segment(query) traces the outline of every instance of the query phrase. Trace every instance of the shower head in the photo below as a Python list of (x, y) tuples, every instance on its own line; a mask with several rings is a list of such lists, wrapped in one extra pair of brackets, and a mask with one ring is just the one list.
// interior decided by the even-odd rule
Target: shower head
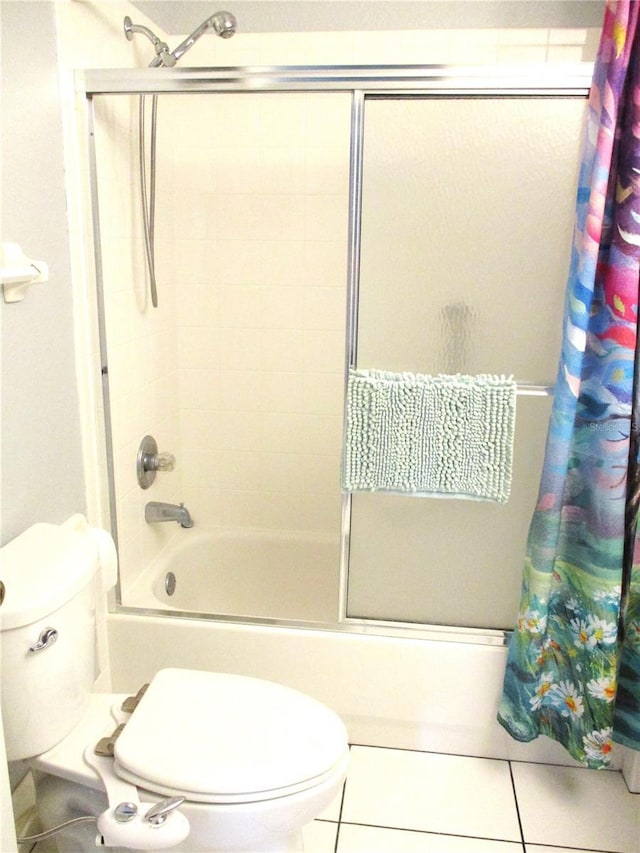
[(156, 51), (156, 56), (150, 64), (150, 68), (160, 66), (171, 67), (189, 50), (202, 35), (208, 31), (212, 31), (222, 38), (227, 39), (234, 35), (237, 30), (237, 20), (234, 15), (226, 11), (219, 11), (208, 18), (193, 31), (183, 42), (170, 52), (167, 45), (158, 38), (151, 30), (141, 25), (134, 25), (129, 17), (124, 18), (124, 31), (127, 39), (132, 41), (134, 33), (142, 33), (152, 42)]
[(211, 16), (205, 23), (213, 28), (218, 36), (225, 39), (232, 37), (237, 32), (237, 20), (234, 15), (226, 11), (220, 11)]
[(186, 51), (190, 49), (199, 38), (208, 31), (213, 31), (222, 38), (227, 39), (234, 35), (237, 29), (237, 21), (234, 15), (226, 11), (219, 11), (205, 20), (179, 45), (172, 51), (171, 55), (176, 63)]

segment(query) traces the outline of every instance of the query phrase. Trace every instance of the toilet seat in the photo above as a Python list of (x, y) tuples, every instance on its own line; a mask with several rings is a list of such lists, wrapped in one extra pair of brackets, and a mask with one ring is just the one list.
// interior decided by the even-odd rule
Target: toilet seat
[(335, 713), (310, 697), (279, 684), (245, 676), (180, 669), (164, 669), (156, 674), (115, 744), (114, 769), (119, 777), (140, 787), (168, 796), (181, 795), (193, 802), (228, 804), (256, 802), (294, 794), (320, 784), (332, 775), (348, 753), (347, 737), (344, 725)]
[[(92, 694), (85, 715), (69, 734), (55, 746), (30, 761), (39, 787), (43, 781), (45, 793), (55, 793), (55, 802), (69, 798), (86, 804), (85, 811), (98, 816), (98, 830), (106, 846), (158, 850), (178, 844), (179, 853), (219, 849), (258, 850), (296, 846), (292, 840), (304, 824), (310, 822), (333, 800), (346, 776), (349, 754), (346, 731), (338, 716), (312, 699), (280, 685), (242, 677), (180, 671), (178, 675), (158, 674), (161, 689), (156, 685), (142, 715), (144, 695), (132, 714), (122, 709), (132, 703), (127, 695)], [(245, 738), (246, 743), (268, 741), (285, 749), (269, 780), (264, 763), (271, 757), (268, 748), (256, 763), (256, 754), (246, 748), (239, 753), (248, 759), (246, 791), (237, 790), (239, 775), (226, 777), (227, 792), (194, 791), (193, 781), (176, 774), (191, 765), (185, 757), (183, 768), (174, 765), (167, 742), (175, 747), (176, 717), (166, 730), (164, 712), (177, 701), (173, 692), (188, 683), (189, 689), (177, 704), (196, 707), (188, 712), (181, 708), (182, 729), (199, 732), (209, 742), (221, 744), (232, 754), (234, 745), (241, 744), (242, 727), (236, 714), (239, 705), (243, 722), (253, 724), (253, 738)], [(122, 730), (113, 747), (124, 759), (131, 758), (124, 735), (137, 718), (135, 729), (148, 727), (147, 758), (152, 763), (138, 778), (111, 757), (96, 753), (95, 745), (114, 738), (116, 729)], [(161, 801), (174, 795), (185, 799), (158, 828), (144, 819), (153, 804), (167, 808)], [(227, 728), (217, 727), (218, 738), (212, 736), (211, 714), (204, 714), (215, 683), (220, 707), (227, 710), (214, 718), (218, 724), (227, 716)], [(116, 811), (123, 803), (135, 805), (136, 818), (121, 824)], [(62, 789), (47, 787), (48, 777), (58, 778)], [(297, 747), (313, 758), (308, 761), (296, 759)], [(285, 784), (259, 791), (259, 785)], [(161, 740), (153, 727), (160, 721)], [(276, 717), (271, 736), (268, 728)], [(227, 700), (219, 692), (224, 687)], [(216, 778), (226, 781), (219, 771)]]

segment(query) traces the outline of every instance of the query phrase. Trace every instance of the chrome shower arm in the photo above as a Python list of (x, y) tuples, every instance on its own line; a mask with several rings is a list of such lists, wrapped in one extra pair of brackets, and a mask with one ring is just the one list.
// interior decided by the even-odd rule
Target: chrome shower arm
[(129, 16), (125, 16), (123, 24), (126, 39), (132, 42), (134, 33), (143, 33), (154, 45), (161, 41), (150, 29), (143, 25), (134, 24)]
[(169, 50), (168, 45), (157, 36), (146, 26), (137, 24), (133, 24), (130, 17), (126, 16), (124, 19), (124, 30), (125, 36), (129, 41), (133, 40), (133, 34), (140, 33), (146, 36), (152, 43), (157, 53), (164, 49), (168, 52)]
[(124, 30), (125, 36), (130, 42), (133, 38), (134, 34), (139, 33), (144, 35), (150, 40), (154, 47), (156, 54), (156, 58), (150, 63), (150, 67), (161, 66), (159, 65), (173, 66), (176, 60), (171, 55), (168, 45), (157, 36), (146, 26), (137, 24), (133, 24), (130, 16), (124, 17)]
[(171, 54), (174, 60), (174, 63), (178, 61), (183, 54), (187, 52), (206, 31), (209, 27), (209, 19), (207, 19), (174, 49)]

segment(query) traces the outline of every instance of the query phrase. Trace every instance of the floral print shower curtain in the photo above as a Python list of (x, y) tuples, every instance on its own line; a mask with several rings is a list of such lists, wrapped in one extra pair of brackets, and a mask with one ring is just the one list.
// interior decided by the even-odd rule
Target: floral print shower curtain
[(638, 0), (608, 2), (590, 95), (577, 197), (576, 224), (565, 306), (563, 343), (538, 500), (529, 531), (520, 613), (510, 644), (498, 721), (518, 740), (530, 741), (542, 733), (560, 742), (572, 756), (591, 768), (609, 766), (613, 740), (640, 750), (640, 536), (636, 536), (638, 522), (640, 398), (636, 347), (639, 293), (640, 228), (640, 40)]

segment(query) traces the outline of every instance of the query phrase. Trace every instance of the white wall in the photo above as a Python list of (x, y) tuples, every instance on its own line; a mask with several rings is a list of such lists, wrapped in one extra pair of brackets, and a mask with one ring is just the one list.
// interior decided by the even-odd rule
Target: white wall
[(21, 303), (6, 305), (0, 298), (2, 409), (0, 543), (4, 544), (36, 521), (59, 523), (87, 507), (87, 485), (96, 475), (84, 470), (81, 419), (92, 420), (93, 412), (81, 411), (77, 378), (81, 363), (76, 360), (74, 330), (74, 288), (87, 288), (87, 277), (78, 258), (78, 229), (69, 230), (69, 214), (73, 215), (73, 201), (66, 197), (72, 175), (65, 173), (65, 147), (69, 141), (65, 112), (72, 97), (72, 78), (61, 77), (66, 69), (92, 65), (138, 65), (140, 44), (130, 46), (122, 34), (122, 17), (131, 12), (143, 23), (150, 23), (127, 2), (97, 2), (70, 0), (28, 2), (5, 0), (0, 4), (2, 82), (2, 194), (0, 240), (20, 243), (28, 255), (49, 262), (50, 281), (32, 288)]
[[(2, 414), (0, 544), (5, 544), (35, 522), (61, 523), (73, 514), (87, 511), (86, 486), (96, 475), (83, 470), (83, 450), (75, 341), (72, 272), (78, 265), (69, 228), (68, 177), (65, 173), (64, 104), (70, 90), (61, 91), (59, 74), (64, 70), (64, 59), (58, 52), (57, 32), (66, 25), (72, 30), (74, 49), (68, 59), (72, 66), (96, 61), (108, 66), (107, 55), (121, 64), (137, 62), (135, 48), (120, 55), (122, 16), (132, 9), (128, 3), (82, 3), (69, 0), (28, 2), (4, 0), (0, 4), (1, 72), (2, 81), (1, 172), (2, 194), (0, 240), (19, 243), (28, 255), (49, 262), (50, 281), (32, 288), (21, 303), (7, 305), (0, 297)], [(10, 797), (5, 795), (6, 777), (4, 742), (0, 737), (0, 849), (5, 853), (15, 848)], [(91, 423), (94, 413), (83, 411), (82, 418)], [(80, 278), (75, 287), (86, 287), (86, 278)]]
[(60, 522), (85, 507), (78, 400), (75, 378), (72, 289), (63, 164), (63, 141), (57, 73), (55, 14), (54, 3), (3, 2), (0, 6), (2, 33), (2, 207), (1, 240), (19, 242), (27, 254), (50, 263), (50, 282), (33, 287), (19, 304), (0, 303), (2, 350), (2, 472), (1, 540), (3, 544), (37, 521)]

